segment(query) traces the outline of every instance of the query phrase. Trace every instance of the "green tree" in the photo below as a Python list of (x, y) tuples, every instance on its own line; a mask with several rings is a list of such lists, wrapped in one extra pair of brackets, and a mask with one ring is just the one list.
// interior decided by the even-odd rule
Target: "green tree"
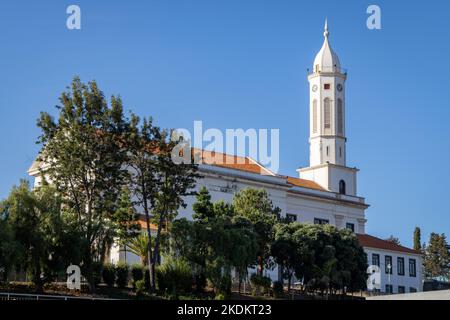
[(73, 212), (77, 222), (77, 228), (83, 238), (82, 245), (82, 272), (87, 277), (91, 291), (95, 290), (95, 282), (93, 276), (94, 262), (104, 262), (107, 248), (111, 246), (115, 230), (113, 223), (113, 215), (117, 208), (117, 204), (127, 172), (123, 169), (126, 158), (125, 144), (123, 140), (128, 124), (123, 114), (122, 99), (112, 96), (110, 108), (104, 96), (94, 80), (86, 85), (81, 82), (79, 78), (74, 78), (70, 89), (61, 95), (61, 106), (57, 106), (60, 115), (55, 119), (45, 112), (41, 114), (38, 125), (42, 132), (38, 142), (43, 146), (38, 159), (41, 164), (42, 175), (56, 187), (57, 191), (61, 196), (67, 211)]
[(239, 291), (242, 281), (248, 276), (247, 270), (256, 260), (258, 249), (257, 237), (253, 230), (253, 226), (247, 218), (234, 215), (233, 206), (222, 201), (212, 203), (208, 192), (203, 188), (197, 196), (197, 201), (194, 205), (194, 221), (189, 221), (185, 219), (176, 220), (173, 224), (171, 232), (172, 254), (182, 257), (192, 265), (196, 279), (200, 282), (204, 276), (208, 279), (217, 293), (226, 295), (230, 293), (231, 287), (231, 270), (235, 269), (239, 282)]
[(233, 207), (236, 215), (244, 217), (250, 221), (257, 236), (258, 246), (258, 274), (262, 276), (264, 268), (268, 268), (272, 266), (270, 254), (270, 245), (274, 238), (274, 228), (277, 222), (280, 218), (280, 209), (273, 206), (272, 202), (269, 198), (266, 190), (262, 189), (255, 189), (249, 188), (242, 190), (236, 194), (233, 200)]
[(341, 230), (329, 225), (315, 225), (295, 223), (277, 225), (275, 239), (271, 247), (271, 253), (282, 268), (284, 276), (289, 280), (294, 274), (297, 279), (302, 279), (306, 287), (328, 292), (339, 290), (357, 291), (365, 288), (366, 282), (367, 257), (355, 236), (350, 230)]
[(313, 252), (310, 247), (311, 246), (310, 239), (302, 232), (305, 227), (304, 225), (297, 223), (279, 223), (275, 229), (275, 237), (270, 250), (271, 254), (274, 258), (276, 263), (280, 266), (283, 278), (288, 280), (288, 292), (290, 292), (292, 279), (294, 275), (303, 276), (309, 268), (311, 268), (313, 261)]
[(7, 212), (4, 212), (3, 203), (0, 203), (0, 282), (6, 282), (9, 272), (13, 267), (15, 263), (16, 259), (15, 258), (18, 250), (18, 246), (15, 240), (13, 231), (9, 223), (8, 219)]
[[(142, 122), (137, 116), (132, 115), (126, 141), (128, 152), (127, 165), (131, 169), (130, 182), (132, 193), (137, 199), (136, 204), (143, 208), (146, 221), (146, 229), (148, 237), (148, 256), (150, 293), (155, 292), (156, 287), (155, 266), (160, 260), (160, 253), (163, 235), (163, 227), (168, 228), (169, 223), (176, 217), (178, 209), (185, 206), (184, 197), (193, 194), (196, 179), (200, 177), (196, 174), (197, 168), (193, 161), (176, 164), (172, 161), (172, 152), (177, 147), (181, 140), (171, 141), (168, 132), (153, 125), (152, 120), (143, 118)], [(157, 228), (153, 246), (150, 227), (151, 223), (157, 224)]]
[(385, 239), (387, 241), (397, 245), (401, 245), (401, 243), (399, 239), (400, 238), (394, 237), (392, 234), (389, 238)]
[(126, 246), (129, 251), (136, 255), (140, 257), (141, 262), (142, 266), (147, 266), (148, 260), (148, 246), (149, 242), (148, 235), (147, 233), (142, 233), (142, 234), (129, 240)]
[(431, 233), (429, 242), (425, 250), (423, 265), (424, 267), (424, 273), (427, 278), (441, 278), (445, 280), (449, 280), (450, 270), (450, 259), (449, 246), (447, 242), (445, 234)]
[(62, 202), (55, 189), (46, 185), (34, 190), (30, 189), (28, 182), (22, 180), (18, 187), (13, 187), (9, 197), (1, 203), (2, 212), (8, 216), (8, 222), (14, 235), (17, 245), (15, 253), (16, 257), (16, 266), (30, 273), (32, 281), (36, 286), (37, 291), (42, 291), (44, 284), (51, 280), (71, 262), (77, 263), (79, 257), (77, 249), (80, 243), (77, 233), (68, 222), (69, 218), (61, 211)]
[(413, 245), (414, 250), (420, 251), (422, 249), (421, 242), (421, 229), (418, 227), (416, 227), (414, 231), (414, 235), (413, 239), (414, 247)]
[(139, 236), (141, 227), (138, 221), (139, 216), (131, 199), (131, 193), (129, 187), (123, 187), (123, 188), (118, 200), (117, 209), (114, 213), (112, 220), (116, 225), (115, 228), (116, 229), (115, 236), (119, 245), (124, 246), (131, 240)]

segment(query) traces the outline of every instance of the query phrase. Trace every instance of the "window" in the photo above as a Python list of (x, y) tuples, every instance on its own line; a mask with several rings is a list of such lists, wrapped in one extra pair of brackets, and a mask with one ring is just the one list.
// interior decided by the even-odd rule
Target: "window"
[(344, 180), (340, 180), (339, 185), (339, 193), (342, 194), (346, 194), (346, 185)]
[(324, 84), (324, 88), (325, 90), (329, 90), (331, 88), (331, 84), (327, 83), (328, 84)]
[(354, 224), (352, 223), (346, 223), (346, 229), (348, 229), (352, 231), (352, 232), (356, 231), (354, 229)]
[(392, 274), (392, 256), (385, 256), (385, 273), (388, 274)]
[(379, 268), (380, 264), (380, 255), (378, 254), (372, 254), (372, 265), (378, 266)]
[(340, 147), (339, 150), (340, 157), (342, 157), (342, 147)]
[(414, 293), (417, 292), (417, 289), (413, 287), (410, 287), (409, 290), (410, 293)]
[(416, 277), (416, 260), (414, 259), (409, 259), (409, 273), (410, 277)]
[(326, 149), (326, 156), (329, 156), (329, 146), (327, 146)]
[(338, 99), (338, 132), (339, 134), (343, 134), (343, 104), (342, 99)]
[(403, 286), (398, 286), (398, 293), (401, 294), (405, 293), (405, 287)]
[(398, 275), (405, 275), (404, 260), (404, 258), (402, 257), (398, 257), (397, 260), (397, 271)]
[(326, 219), (314, 218), (314, 224), (318, 224), (321, 225), (325, 224), (329, 224), (329, 220)]
[(290, 222), (294, 222), (297, 221), (297, 215), (295, 214), (286, 214), (286, 220)]
[(384, 287), (386, 288), (385, 292), (388, 294), (392, 294), (393, 292), (393, 286), (389, 284), (388, 284)]
[(317, 100), (314, 100), (313, 103), (313, 133), (317, 133)]
[(330, 129), (331, 127), (331, 103), (329, 98), (326, 98), (324, 101), (324, 128), (326, 129)]

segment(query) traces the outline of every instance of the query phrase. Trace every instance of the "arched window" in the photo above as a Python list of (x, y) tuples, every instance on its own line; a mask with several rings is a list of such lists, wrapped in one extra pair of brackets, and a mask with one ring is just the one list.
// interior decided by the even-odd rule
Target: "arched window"
[(344, 180), (340, 180), (339, 185), (339, 193), (342, 194), (346, 194), (346, 185)]
[(326, 129), (330, 129), (331, 127), (331, 105), (329, 97), (324, 100), (324, 128)]
[(313, 133), (317, 133), (317, 100), (314, 100), (313, 103), (313, 120), (312, 118), (313, 124)]
[(343, 104), (342, 99), (338, 99), (338, 132), (339, 134), (343, 134)]

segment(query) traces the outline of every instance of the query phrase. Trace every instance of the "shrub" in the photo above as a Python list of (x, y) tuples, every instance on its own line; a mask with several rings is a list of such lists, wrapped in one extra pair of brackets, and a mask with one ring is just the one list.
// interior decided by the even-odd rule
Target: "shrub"
[(273, 293), (275, 298), (279, 298), (283, 296), (284, 290), (283, 283), (280, 281), (274, 281), (273, 284)]
[(133, 287), (135, 287), (137, 281), (142, 280), (143, 280), (144, 276), (144, 268), (139, 264), (133, 264), (131, 267), (131, 274)]
[(181, 292), (187, 292), (191, 291), (192, 287), (192, 276), (191, 269), (186, 261), (181, 259), (177, 259), (167, 258), (165, 262), (161, 266), (157, 267), (156, 272), (158, 288), (161, 292), (166, 292), (170, 294), (174, 293), (177, 294)]
[(118, 288), (126, 288), (128, 284), (129, 272), (129, 265), (124, 262), (119, 262), (116, 267), (116, 273), (117, 277), (116, 282)]
[[(92, 278), (95, 285), (97, 285), (101, 282), (102, 278), (102, 273), (103, 267), (102, 263), (98, 262), (94, 262), (92, 266)], [(83, 273), (83, 270), (82, 271)]]
[(145, 281), (143, 280), (137, 280), (135, 283), (135, 291), (137, 296), (139, 297), (144, 295), (145, 291)]
[(108, 263), (103, 266), (103, 269), (102, 274), (103, 282), (106, 284), (110, 287), (113, 287), (115, 282), (116, 274), (116, 269), (114, 265), (115, 264)]
[(215, 296), (215, 300), (225, 300), (225, 295), (220, 293)]
[(257, 275), (258, 274), (252, 274), (251, 278), (250, 276), (250, 280), (252, 287), (252, 293), (253, 295), (266, 294), (269, 292), (271, 284), (271, 280), (269, 277)]

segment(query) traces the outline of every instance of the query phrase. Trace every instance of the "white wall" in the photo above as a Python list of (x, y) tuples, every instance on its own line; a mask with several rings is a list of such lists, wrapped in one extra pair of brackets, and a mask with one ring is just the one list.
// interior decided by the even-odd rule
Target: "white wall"
[[(372, 265), (372, 254), (379, 254), (380, 258), (381, 282), (381, 292), (385, 292), (386, 284), (393, 284), (393, 293), (398, 293), (398, 286), (404, 286), (406, 294), (410, 292), (410, 287), (416, 288), (418, 292), (423, 291), (422, 276), (422, 261), (420, 255), (411, 254), (392, 251), (370, 248), (364, 248), (366, 253), (367, 253), (369, 266)], [(398, 275), (397, 268), (397, 257), (403, 257), (405, 264), (404, 270), (405, 270), (404, 275)], [(392, 256), (392, 274), (389, 276), (385, 271), (385, 256)], [(411, 277), (409, 274), (409, 259), (416, 259), (416, 277)]]

